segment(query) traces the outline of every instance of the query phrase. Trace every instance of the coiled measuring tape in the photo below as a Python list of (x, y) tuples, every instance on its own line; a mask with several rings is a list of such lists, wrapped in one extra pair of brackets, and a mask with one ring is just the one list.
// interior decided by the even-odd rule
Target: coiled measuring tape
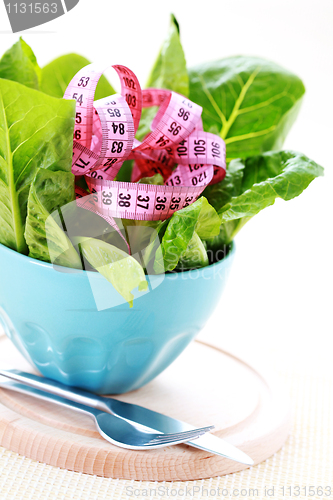
[[(141, 220), (163, 220), (169, 218), (174, 212), (183, 208), (196, 201), (203, 190), (208, 184), (218, 182), (224, 178), (226, 170), (226, 150), (224, 141), (218, 136), (204, 131), (201, 118), (202, 108), (182, 95), (163, 89), (150, 89), (142, 90), (135, 74), (125, 66), (117, 65), (112, 66), (118, 74), (121, 85), (121, 93), (94, 102), (94, 97), (97, 84), (106, 68), (96, 64), (90, 64), (79, 71), (71, 81), (66, 90), (63, 98), (76, 100), (76, 116), (74, 132), (72, 172), (78, 177), (84, 176), (91, 194), (76, 186), (77, 203), (81, 207), (97, 213), (112, 223), (112, 217)], [(158, 111), (151, 125), (151, 131), (141, 143), (135, 139), (141, 116), (142, 107), (159, 106)], [(134, 159), (134, 165), (131, 182), (118, 182), (114, 180), (123, 162), (129, 159)], [(139, 178), (150, 176), (158, 172), (164, 177), (164, 185), (137, 184)]]

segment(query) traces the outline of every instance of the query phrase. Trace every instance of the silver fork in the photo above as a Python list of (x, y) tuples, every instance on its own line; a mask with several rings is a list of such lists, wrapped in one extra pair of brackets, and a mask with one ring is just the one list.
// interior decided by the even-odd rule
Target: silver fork
[(215, 426), (209, 426), (176, 433), (159, 433), (149, 432), (141, 429), (133, 423), (95, 408), (90, 407), (28, 386), (15, 382), (9, 381), (0, 376), (0, 387), (6, 389), (12, 390), (35, 397), (39, 399), (57, 404), (63, 407), (69, 408), (88, 415), (93, 418), (97, 429), (101, 436), (112, 444), (123, 448), (139, 450), (160, 448), (165, 446), (169, 446), (186, 442), (195, 439), (212, 430)]

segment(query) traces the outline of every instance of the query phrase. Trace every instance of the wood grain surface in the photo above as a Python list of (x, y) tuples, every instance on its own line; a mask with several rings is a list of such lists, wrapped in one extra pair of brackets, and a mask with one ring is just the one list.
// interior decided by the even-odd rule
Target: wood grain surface
[[(279, 449), (287, 438), (290, 427), (289, 403), (282, 387), (270, 377), (261, 374), (243, 360), (216, 347), (195, 340), (169, 368), (153, 381), (141, 389), (116, 397), (122, 401), (133, 402), (198, 426), (215, 424), (214, 434), (237, 446), (252, 457), (256, 463), (263, 461)], [(69, 470), (106, 477), (141, 480), (190, 480), (222, 475), (241, 470), (248, 466), (184, 445), (179, 445), (155, 450), (135, 451), (122, 449), (112, 445), (99, 436), (90, 417), (17, 393), (0, 388), (0, 444), (6, 448), (30, 458)], [(4, 368), (16, 368), (34, 373), (34, 370), (7, 339), (0, 338), (0, 365)]]

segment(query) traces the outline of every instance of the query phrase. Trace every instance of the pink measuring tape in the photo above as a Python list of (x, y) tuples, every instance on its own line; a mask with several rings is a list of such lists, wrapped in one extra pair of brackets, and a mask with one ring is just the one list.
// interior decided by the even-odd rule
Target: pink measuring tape
[[(91, 194), (76, 186), (77, 203), (81, 207), (97, 213), (113, 225), (112, 217), (141, 220), (165, 220), (175, 212), (187, 206), (196, 200), (208, 184), (218, 182), (224, 178), (226, 170), (226, 154), (225, 143), (219, 136), (203, 131), (201, 116), (202, 108), (179, 94), (164, 89), (147, 89), (142, 91), (137, 78), (133, 72), (124, 66), (116, 65), (112, 66), (118, 74), (121, 84), (121, 93), (94, 102), (95, 90), (100, 77), (106, 68), (95, 64), (90, 64), (79, 71), (71, 81), (63, 97), (76, 100), (76, 119), (74, 134), (72, 171), (77, 177), (84, 175)], [(141, 117), (142, 107), (160, 106), (151, 126), (152, 130), (141, 143), (135, 137)], [(114, 180), (123, 162), (129, 159), (134, 159), (134, 165), (131, 182), (118, 182)], [(152, 185), (135, 183), (141, 178), (151, 176), (158, 172), (164, 177), (165, 185)]]

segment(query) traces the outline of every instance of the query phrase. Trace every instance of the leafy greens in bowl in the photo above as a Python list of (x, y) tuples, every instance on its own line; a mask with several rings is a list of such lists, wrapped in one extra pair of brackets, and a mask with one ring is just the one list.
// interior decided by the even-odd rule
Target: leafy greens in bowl
[[(101, 221), (100, 236), (94, 239), (88, 234), (76, 234), (75, 241), (49, 216), (74, 201), (74, 179), (71, 168), (74, 123), (76, 118), (75, 103), (62, 98), (68, 84), (77, 71), (90, 62), (78, 54), (64, 55), (40, 69), (32, 49), (21, 39), (5, 53), (0, 61), (0, 243), (33, 258), (71, 268), (82, 269), (83, 256), (90, 266), (103, 274), (131, 305), (133, 288), (146, 289), (145, 273), (179, 272), (202, 267), (219, 260), (221, 249), (227, 248), (243, 225), (264, 208), (273, 204), (277, 197), (288, 200), (297, 196), (318, 176), (323, 174), (323, 168), (299, 152), (281, 150), (285, 138), (297, 116), (305, 90), (302, 81), (292, 73), (271, 62), (255, 57), (238, 56), (205, 63), (188, 69), (180, 40), (178, 23), (172, 15), (170, 28), (147, 82), (147, 87), (166, 88), (182, 94), (203, 107), (202, 119), (205, 130), (220, 135), (226, 143), (228, 169), (224, 180), (207, 187), (196, 202), (178, 211), (165, 221), (118, 221), (131, 247), (134, 240), (128, 238), (130, 228), (142, 226), (135, 239), (135, 251), (143, 252), (145, 257), (142, 262), (124, 252), (125, 248), (106, 235), (107, 224)], [(156, 109), (144, 109), (137, 136), (140, 140), (147, 134)], [(96, 99), (111, 95), (116, 92), (103, 76), (97, 86)], [(125, 161), (116, 179), (130, 182), (133, 168), (132, 162)], [(148, 179), (138, 181), (160, 185), (164, 180), (158, 173)], [(155, 229), (154, 237), (148, 238), (144, 230), (147, 226)], [(119, 259), (125, 262), (122, 273), (119, 266)], [(83, 180), (82, 189), (88, 189)]]

